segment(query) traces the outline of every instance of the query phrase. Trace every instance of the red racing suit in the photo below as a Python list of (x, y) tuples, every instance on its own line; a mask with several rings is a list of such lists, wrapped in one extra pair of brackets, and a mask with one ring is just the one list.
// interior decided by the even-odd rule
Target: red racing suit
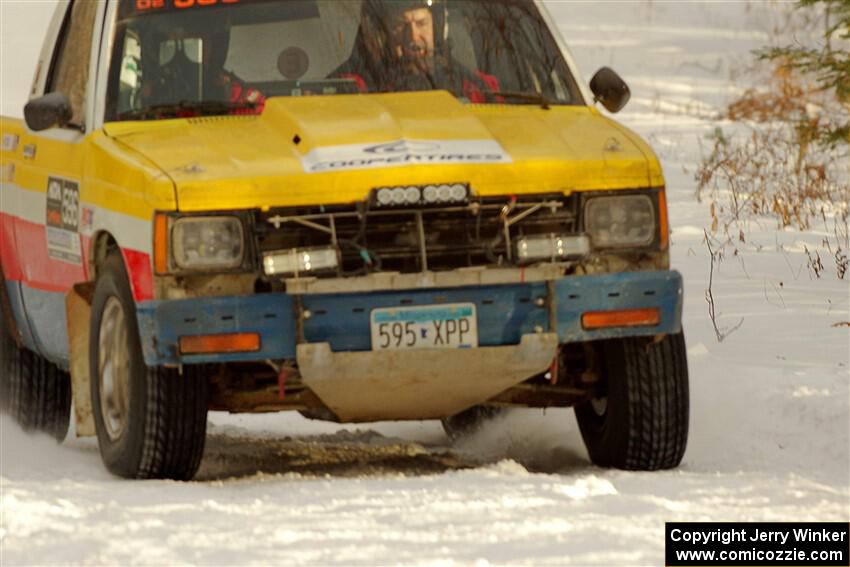
[(228, 101), (234, 103), (245, 104), (251, 103), (255, 105), (253, 108), (236, 108), (229, 113), (235, 115), (244, 114), (260, 114), (263, 112), (266, 100), (265, 96), (258, 90), (254, 88), (245, 86), (243, 82), (234, 75), (226, 71), (223, 71), (219, 80), (223, 87), (229, 91)]

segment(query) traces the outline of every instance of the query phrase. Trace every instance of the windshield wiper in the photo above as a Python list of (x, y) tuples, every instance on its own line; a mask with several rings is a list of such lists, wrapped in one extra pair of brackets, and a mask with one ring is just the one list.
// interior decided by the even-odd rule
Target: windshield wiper
[(153, 118), (178, 117), (184, 113), (196, 116), (205, 116), (225, 114), (239, 110), (255, 110), (258, 105), (252, 102), (240, 102), (203, 100), (201, 101), (181, 101), (177, 103), (155, 105), (136, 110), (131, 110), (120, 114), (118, 118), (122, 120), (140, 120)]
[(557, 103), (549, 99), (540, 93), (530, 92), (511, 92), (495, 91), (490, 94), (495, 98), (510, 99), (532, 103), (540, 105), (541, 109), (548, 110), (553, 105)]

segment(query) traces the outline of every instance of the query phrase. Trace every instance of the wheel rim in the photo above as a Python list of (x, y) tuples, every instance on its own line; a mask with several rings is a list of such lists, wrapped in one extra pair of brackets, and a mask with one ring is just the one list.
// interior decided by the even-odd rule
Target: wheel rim
[(109, 438), (114, 441), (120, 438), (127, 426), (129, 409), (129, 362), (126, 320), (123, 307), (118, 298), (112, 296), (107, 300), (100, 325), (98, 343), (98, 372), (101, 415)]

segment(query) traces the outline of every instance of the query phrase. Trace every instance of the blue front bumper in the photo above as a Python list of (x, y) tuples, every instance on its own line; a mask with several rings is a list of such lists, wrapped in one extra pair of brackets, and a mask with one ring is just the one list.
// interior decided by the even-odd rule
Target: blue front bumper
[[(676, 333), (681, 330), (682, 298), (682, 277), (676, 271), (655, 271), (567, 277), (554, 281), (554, 300), (549, 302), (546, 282), (509, 285), (299, 296), (303, 311), (309, 311), (310, 317), (303, 320), (303, 340), (309, 343), (329, 343), (334, 352), (371, 351), (370, 312), (378, 308), (456, 303), (473, 303), (477, 306), (479, 346), (517, 345), (523, 335), (550, 330), (550, 305), (554, 303), (557, 332), (561, 343), (581, 342), (610, 338)], [(283, 293), (243, 296), (143, 302), (136, 307), (145, 360), (149, 366), (201, 363), (294, 359), (298, 342), (296, 297)], [(184, 336), (236, 333), (260, 333), (262, 350), (256, 352), (188, 356), (179, 354), (178, 341)], [(582, 328), (581, 317), (585, 312), (657, 307), (661, 316), (658, 326), (586, 330)]]

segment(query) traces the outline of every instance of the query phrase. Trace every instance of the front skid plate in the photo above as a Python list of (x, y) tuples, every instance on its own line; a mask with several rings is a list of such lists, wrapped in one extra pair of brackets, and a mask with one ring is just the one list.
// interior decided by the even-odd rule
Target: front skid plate
[(304, 383), (334, 412), (341, 422), (368, 422), (392, 420), (434, 419), (454, 415), (474, 405), (482, 403), (503, 391), (549, 368), (556, 354), (558, 338), (554, 333), (523, 335), (520, 345), (471, 349), (364, 352), (333, 352), (329, 343), (302, 344), (297, 346), (297, 360)]

